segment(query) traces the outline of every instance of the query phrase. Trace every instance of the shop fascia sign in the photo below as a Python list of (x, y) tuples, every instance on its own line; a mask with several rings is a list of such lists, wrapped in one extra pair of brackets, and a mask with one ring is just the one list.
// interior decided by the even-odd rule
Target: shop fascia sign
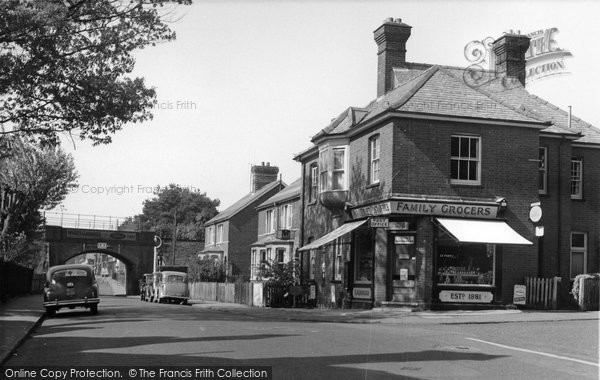
[(494, 219), (497, 215), (498, 209), (498, 205), (472, 204), (447, 202), (415, 201), (393, 200), (357, 208), (352, 210), (352, 215), (354, 219), (376, 216), (396, 214), (417, 215), (429, 215), (453, 217)]

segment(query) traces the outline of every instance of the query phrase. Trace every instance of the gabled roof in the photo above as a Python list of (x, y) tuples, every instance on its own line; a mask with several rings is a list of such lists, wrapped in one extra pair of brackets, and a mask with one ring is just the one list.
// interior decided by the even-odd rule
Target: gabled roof
[(258, 209), (275, 205), (300, 197), (301, 193), (301, 179), (299, 178), (293, 182), (287, 187), (271, 197), (257, 207)]
[(396, 87), (363, 108), (350, 107), (341, 114), (319, 133), (313, 137), (313, 141), (319, 137), (342, 134), (352, 129), (363, 122), (370, 120), (387, 111), (403, 112), (417, 114), (480, 119), (531, 124), (536, 125), (546, 133), (569, 135), (578, 142), (600, 144), (600, 130), (576, 117), (571, 117), (571, 128), (568, 127), (568, 113), (527, 91), (519, 81), (508, 81), (494, 71), (484, 70), (474, 72), (468, 69), (449, 66), (441, 66), (418, 63), (407, 63), (406, 68), (394, 69)]
[(285, 183), (279, 180), (277, 180), (265, 186), (259, 190), (253, 193), (249, 193), (233, 204), (205, 223), (207, 225), (214, 224), (229, 219), (239, 212), (250, 206), (259, 200), (266, 194), (272, 190), (279, 186), (286, 187)]

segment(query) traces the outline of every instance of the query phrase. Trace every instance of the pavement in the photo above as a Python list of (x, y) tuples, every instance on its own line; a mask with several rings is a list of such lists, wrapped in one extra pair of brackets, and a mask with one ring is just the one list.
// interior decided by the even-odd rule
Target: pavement
[[(375, 308), (371, 310), (316, 309), (269, 308), (255, 307), (239, 304), (192, 300), (190, 306), (199, 310), (212, 310), (253, 317), (259, 319), (276, 319), (281, 320), (335, 323), (427, 324), (476, 324), (542, 322), (588, 320), (599, 320), (599, 311), (587, 311), (559, 310), (549, 311), (508, 309), (504, 310), (478, 310), (428, 311), (412, 312), (406, 309), (398, 308)], [(14, 298), (5, 303), (0, 303), (0, 365), (6, 361), (15, 350), (43, 320), (45, 313), (42, 303), (42, 295), (32, 295), (23, 297)], [(140, 298), (131, 296), (127, 298), (138, 299)]]

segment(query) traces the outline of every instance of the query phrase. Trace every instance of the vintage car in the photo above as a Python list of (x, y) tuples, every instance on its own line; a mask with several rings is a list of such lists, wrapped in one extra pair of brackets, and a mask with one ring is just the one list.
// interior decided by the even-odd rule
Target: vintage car
[(189, 296), (187, 282), (187, 275), (185, 272), (171, 271), (163, 271), (155, 273), (154, 280), (155, 278), (154, 301), (157, 302), (176, 303), (187, 304)]
[(71, 265), (64, 265), (54, 266), (49, 269), (46, 275), (46, 281), (44, 289), (44, 305), (48, 317), (53, 316), (59, 309), (67, 307), (70, 309), (77, 307), (89, 308), (92, 314), (97, 313), (99, 300), (98, 293), (98, 288), (93, 270), (89, 265), (73, 264)]

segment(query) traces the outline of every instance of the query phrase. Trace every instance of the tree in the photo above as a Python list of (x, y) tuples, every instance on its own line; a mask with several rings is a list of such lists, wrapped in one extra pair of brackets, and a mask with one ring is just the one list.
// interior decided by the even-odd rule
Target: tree
[[(89, 139), (95, 144), (110, 143), (112, 134), (121, 129), (125, 123), (146, 121), (152, 117), (150, 110), (155, 101), (155, 90), (147, 86), (142, 78), (130, 78), (135, 62), (131, 52), (157, 43), (175, 39), (175, 34), (165, 22), (163, 7), (168, 1), (156, 0), (2, 0), (0, 4), (0, 139), (7, 135), (21, 135), (46, 143), (57, 144), (59, 132), (77, 132), (81, 139)], [(192, 0), (179, 0), (178, 3), (190, 4)]]
[(220, 201), (211, 199), (203, 193), (179, 186), (171, 183), (168, 187), (158, 188), (154, 198), (144, 201), (142, 214), (136, 215), (122, 225), (123, 230), (127, 226), (141, 226), (142, 229), (155, 231), (162, 239), (173, 239), (173, 230), (177, 231), (176, 240), (204, 240), (204, 223), (216, 215)]
[(72, 156), (67, 154), (58, 147), (41, 147), (13, 137), (11, 141), (10, 153), (0, 159), (0, 260), (13, 261), (28, 251), (28, 247), (32, 242), (33, 235), (42, 222), (41, 209), (51, 209), (60, 203), (66, 196), (71, 188), (76, 186), (77, 175)]

